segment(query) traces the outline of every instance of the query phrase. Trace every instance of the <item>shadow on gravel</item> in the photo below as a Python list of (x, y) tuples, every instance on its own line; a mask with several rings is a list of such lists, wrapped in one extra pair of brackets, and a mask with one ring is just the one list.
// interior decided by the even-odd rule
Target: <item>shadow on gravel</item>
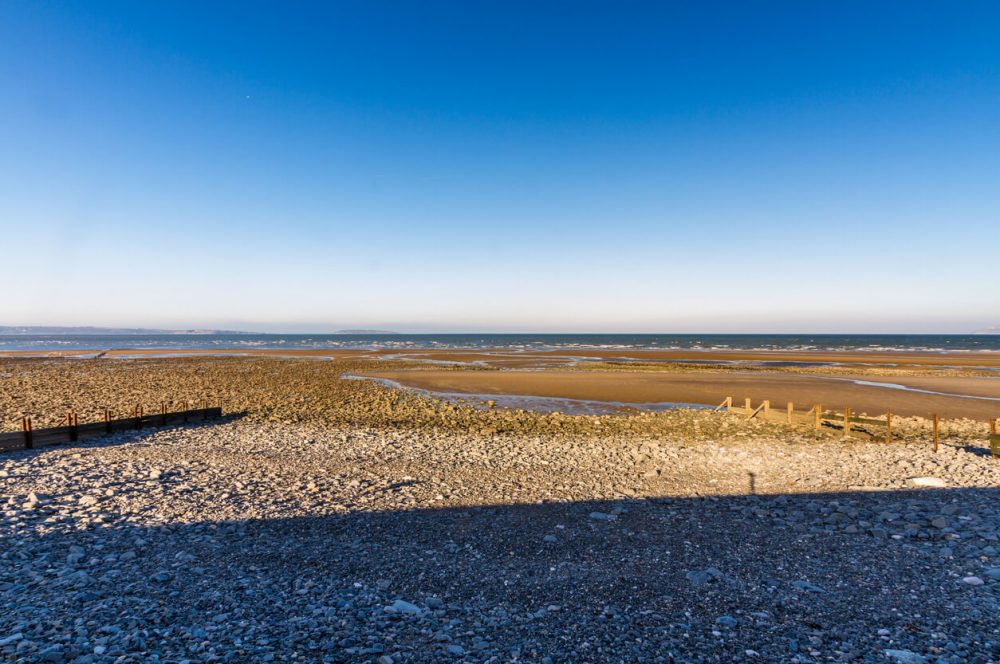
[[(306, 661), (374, 661), (379, 655), (396, 653), (398, 661), (430, 661), (442, 657), (535, 661), (547, 655), (558, 661), (885, 661), (885, 649), (905, 650), (951, 661), (993, 662), (1000, 654), (997, 614), (1000, 580), (989, 575), (998, 562), (999, 489), (927, 490), (572, 502), (340, 513), (303, 517), (139, 527), (120, 519), (86, 526), (69, 517), (43, 535), (5, 530), (9, 545), (0, 559), (0, 590), (5, 601), (0, 636), (30, 627), (41, 611), (47, 621), (86, 617), (87, 625), (146, 629), (145, 635), (119, 644), (122, 654), (156, 646), (161, 654), (207, 659), (208, 649), (239, 661), (295, 651)], [(60, 570), (75, 544), (96, 559)], [(13, 573), (12, 564), (19, 556), (35, 561), (33, 577)]]
[(992, 457), (991, 449), (989, 447), (966, 445), (957, 447), (967, 453), (982, 457)]

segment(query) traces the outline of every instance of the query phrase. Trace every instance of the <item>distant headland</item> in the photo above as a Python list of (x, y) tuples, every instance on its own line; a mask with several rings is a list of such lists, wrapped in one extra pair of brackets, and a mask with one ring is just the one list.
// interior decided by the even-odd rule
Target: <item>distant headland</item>
[(176, 335), (250, 334), (246, 332), (226, 330), (200, 329), (173, 330), (169, 329), (127, 328), (116, 328), (85, 326), (0, 326), (0, 335), (65, 335), (69, 336), (92, 335)]

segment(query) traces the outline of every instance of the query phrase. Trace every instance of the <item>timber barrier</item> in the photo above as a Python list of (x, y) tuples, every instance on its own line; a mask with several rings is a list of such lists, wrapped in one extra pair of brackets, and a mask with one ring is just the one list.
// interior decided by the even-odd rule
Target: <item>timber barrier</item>
[[(807, 411), (796, 411), (793, 402), (788, 402), (785, 408), (772, 410), (768, 400), (763, 401), (754, 409), (750, 398), (746, 398), (742, 407), (733, 405), (733, 397), (728, 397), (713, 410), (732, 412), (744, 415), (746, 420), (758, 418), (766, 421), (781, 422), (790, 425), (807, 425), (817, 430), (826, 427), (842, 430), (843, 436), (849, 436), (852, 432), (867, 435), (874, 439), (890, 443), (901, 438), (900, 434), (893, 432), (893, 413), (889, 409), (881, 417), (857, 416), (850, 407), (845, 407), (842, 412), (824, 410), (820, 404), (816, 404)], [(997, 417), (989, 420), (989, 432), (988, 439), (990, 455), (994, 458), (1000, 457), (1000, 435), (997, 431)], [(938, 451), (942, 419), (936, 413), (931, 416), (932, 443), (934, 452)], [(873, 427), (879, 427), (878, 432), (869, 431)]]
[(173, 426), (199, 422), (222, 417), (222, 407), (207, 407), (168, 412), (165, 404), (158, 411), (146, 413), (140, 405), (135, 405), (130, 417), (113, 419), (109, 409), (105, 409), (103, 419), (95, 422), (80, 424), (76, 413), (72, 412), (67, 413), (60, 426), (37, 429), (33, 427), (31, 416), (21, 417), (21, 430), (17, 432), (0, 433), (0, 451), (32, 449), (78, 441), (83, 439), (100, 437), (123, 431), (155, 427)]

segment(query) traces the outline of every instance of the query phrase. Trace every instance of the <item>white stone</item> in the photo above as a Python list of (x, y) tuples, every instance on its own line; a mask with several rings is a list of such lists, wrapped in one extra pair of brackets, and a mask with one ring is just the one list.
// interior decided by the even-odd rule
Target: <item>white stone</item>
[(942, 479), (934, 477), (913, 477), (908, 479), (909, 485), (915, 487), (942, 488), (946, 487), (947, 483)]

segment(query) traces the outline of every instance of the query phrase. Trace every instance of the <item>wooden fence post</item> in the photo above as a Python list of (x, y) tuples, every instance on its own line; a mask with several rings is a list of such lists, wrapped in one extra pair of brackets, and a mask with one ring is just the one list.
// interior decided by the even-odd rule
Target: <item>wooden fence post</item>
[(167, 422), (167, 416), (166, 418), (167, 410), (167, 406), (165, 402), (161, 402), (160, 414), (161, 416), (161, 426), (166, 426)]
[(814, 409), (815, 429), (818, 430), (821, 428), (821, 404), (815, 404)]
[(765, 421), (768, 421), (769, 417), (769, 407), (770, 403), (769, 400), (764, 400), (763, 403), (763, 412)]
[(22, 431), (24, 435), (24, 443), (26, 449), (34, 449), (31, 420), (30, 416), (23, 416), (21, 424), (22, 426)]
[(111, 416), (110, 409), (106, 407), (104, 410), (104, 415), (105, 431), (106, 435), (111, 433)]
[(135, 422), (136, 429), (142, 429), (142, 409), (140, 404), (136, 404), (134, 408), (134, 412)]
[(891, 443), (892, 417), (891, 409), (886, 412), (886, 426), (887, 426), (885, 442), (888, 444)]
[(849, 435), (851, 429), (850, 420), (851, 414), (851, 410), (849, 406), (845, 407), (844, 416), (844, 432), (843, 434), (845, 437)]
[(745, 410), (748, 415), (750, 414), (752, 410), (751, 405), (751, 400), (749, 397), (745, 398)]
[(78, 440), (78, 431), (77, 427), (78, 421), (78, 417), (76, 413), (70, 412), (67, 416), (68, 421), (70, 429), (69, 434), (69, 441), (74, 442)]
[(990, 445), (991, 457), (995, 459), (997, 458), (997, 456), (993, 442), (993, 438), (997, 435), (997, 419), (993, 417), (990, 421)]
[(935, 453), (938, 452), (939, 433), (939, 417), (937, 413), (933, 413), (933, 450)]
[(726, 397), (726, 408), (727, 412), (729, 412), (733, 410), (733, 400), (731, 396)]
[(790, 426), (793, 421), (793, 412), (794, 410), (792, 402), (787, 402), (787, 422)]

